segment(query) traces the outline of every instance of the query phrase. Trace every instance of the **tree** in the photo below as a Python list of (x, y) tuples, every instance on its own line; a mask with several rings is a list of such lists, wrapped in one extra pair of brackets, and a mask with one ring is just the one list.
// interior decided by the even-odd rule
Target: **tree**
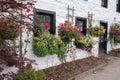
[[(9, 44), (8, 45), (5, 37), (2, 37), (0, 40), (0, 64), (6, 64), (10, 66), (15, 65), (20, 68), (25, 67), (24, 65), (26, 61), (29, 61), (28, 65), (26, 65), (26, 67), (30, 67), (32, 65), (29, 65), (35, 61), (28, 59), (24, 57), (24, 53), (25, 55), (27, 51), (26, 48), (27, 50), (27, 45), (29, 42), (29, 40), (27, 39), (25, 40), (26, 44), (25, 46), (26, 46), (23, 53), (22, 48), (23, 48), (22, 45), (23, 41), (22, 40), (23, 34), (22, 36), (23, 30), (25, 34), (26, 32), (28, 37), (29, 35), (29, 33), (33, 30), (32, 26), (33, 26), (32, 20), (33, 22), (33, 14), (31, 13), (34, 7), (34, 3), (37, 1), (33, 0), (0, 0), (0, 35), (1, 37), (4, 32), (6, 35), (8, 32), (7, 37), (10, 32), (9, 31), (13, 30), (13, 26), (11, 29), (11, 25), (14, 26), (11, 24), (15, 24), (15, 26), (18, 30), (18, 36), (19, 46), (13, 45), (15, 46), (10, 46), (10, 44)], [(9, 40), (13, 43), (15, 43), (15, 39), (11, 39), (11, 38), (7, 40)], [(16, 48), (19, 48), (19, 54), (21, 55), (17, 55), (16, 50)], [(10, 28), (8, 29), (4, 29), (4, 27), (7, 26), (6, 28)], [(2, 30), (5, 30), (6, 31), (4, 31)], [(1, 69), (0, 72), (2, 69), (1, 67)], [(4, 43), (6, 44), (3, 44)], [(7, 42), (10, 43), (8, 42), (10, 41)]]

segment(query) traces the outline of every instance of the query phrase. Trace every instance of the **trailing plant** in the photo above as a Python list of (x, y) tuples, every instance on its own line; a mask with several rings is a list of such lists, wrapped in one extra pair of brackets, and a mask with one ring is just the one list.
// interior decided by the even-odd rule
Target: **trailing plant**
[(64, 42), (67, 44), (67, 43), (71, 42), (72, 39), (76, 39), (81, 36), (82, 36), (81, 30), (77, 27), (72, 25), (71, 23), (66, 20), (64, 23), (60, 24), (59, 28), (59, 32), (58, 33), (61, 38), (63, 41)]
[(120, 43), (120, 24), (118, 23), (113, 23), (115, 24), (111, 25), (109, 35), (108, 41), (109, 40), (112, 46), (113, 44), (115, 46)]
[(89, 27), (88, 29), (88, 33), (93, 36), (98, 37), (104, 34), (105, 34), (105, 31), (104, 27), (100, 26), (95, 26), (93, 27)]
[(78, 39), (75, 40), (75, 46), (76, 44), (77, 48), (80, 48), (87, 51), (91, 51), (92, 48), (95, 43), (94, 38), (93, 40), (93, 36), (86, 34), (88, 35), (83, 36)]
[(45, 80), (46, 76), (44, 72), (42, 71), (37, 71), (34, 69), (21, 69), (18, 71), (18, 75), (16, 80)]

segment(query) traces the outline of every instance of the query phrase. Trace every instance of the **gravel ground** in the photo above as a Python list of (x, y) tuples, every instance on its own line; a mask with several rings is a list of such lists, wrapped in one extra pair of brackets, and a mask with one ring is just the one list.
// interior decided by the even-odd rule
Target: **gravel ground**
[(107, 62), (109, 63), (99, 68), (95, 69), (92, 70), (87, 72), (88, 73), (83, 73), (82, 75), (80, 74), (76, 76), (75, 76), (74, 80), (120, 80), (120, 58), (116, 57), (106, 57), (111, 61)]

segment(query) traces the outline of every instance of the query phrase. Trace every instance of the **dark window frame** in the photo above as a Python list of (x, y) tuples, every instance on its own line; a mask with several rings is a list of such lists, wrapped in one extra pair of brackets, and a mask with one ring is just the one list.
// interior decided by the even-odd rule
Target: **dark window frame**
[(117, 0), (116, 5), (116, 11), (120, 13), (120, 1), (118, 0)]
[(37, 13), (38, 14), (48, 15), (53, 18), (52, 19), (52, 20), (50, 24), (51, 24), (50, 31), (51, 34), (56, 34), (56, 12), (52, 11), (45, 10), (41, 9), (38, 9), (34, 8), (34, 22), (36, 18)]
[(81, 20), (85, 21), (86, 24), (85, 25), (84, 31), (86, 27), (86, 32), (83, 32), (83, 35), (86, 35), (87, 33), (87, 18), (81, 17), (77, 17), (76, 15), (75, 20), (75, 24), (77, 27), (77, 20)]
[(108, 8), (108, 0), (101, 0), (101, 6), (105, 8)]

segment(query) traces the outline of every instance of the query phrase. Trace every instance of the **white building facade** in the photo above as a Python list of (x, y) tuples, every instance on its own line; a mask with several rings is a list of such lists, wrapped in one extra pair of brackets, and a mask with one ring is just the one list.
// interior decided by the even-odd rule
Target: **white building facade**
[[(106, 39), (109, 35), (109, 33), (110, 25), (114, 23), (115, 22), (120, 22), (120, 1), (118, 0), (37, 0), (37, 1), (35, 4), (34, 15), (36, 16), (33, 18), (41, 20), (43, 20), (43, 23), (49, 23), (50, 25), (50, 33), (53, 34), (58, 34), (58, 28), (59, 24), (64, 22), (64, 21), (68, 19), (68, 6), (73, 9), (74, 7), (74, 12), (70, 11), (69, 14), (73, 14), (73, 24), (78, 26), (82, 28), (83, 34), (86, 34), (86, 29), (88, 26), (88, 13), (93, 14), (92, 23), (93, 27), (95, 25), (103, 25), (106, 30), (106, 34), (104, 35), (104, 39)], [(33, 54), (32, 45), (32, 43), (30, 44), (28, 46), (28, 51), (26, 55), (28, 58), (36, 60), (36, 63), (39, 65), (34, 65), (34, 68), (43, 69), (53, 66), (61, 64), (60, 60), (57, 57), (57, 55), (48, 55), (45, 57), (40, 58)], [(107, 53), (112, 49), (110, 43), (106, 41), (105, 41), (101, 43), (100, 40), (101, 42), (100, 38), (95, 38), (97, 41), (96, 45), (94, 45), (94, 47), (92, 50), (92, 55), (98, 57), (100, 53), (101, 49), (101, 48)], [(85, 58), (91, 56), (89, 53), (80, 49), (76, 49), (75, 58), (75, 60)], [(66, 57), (66, 61), (68, 62), (74, 60), (70, 58), (69, 55)], [(120, 48), (120, 45), (119, 45), (114, 48)], [(32, 41), (32, 39), (31, 38), (31, 43)], [(10, 70), (9, 67), (8, 70)]]
[[(67, 19), (68, 19), (68, 4), (70, 8), (73, 8), (74, 7), (73, 23), (76, 24), (80, 22), (82, 22), (81, 25), (85, 30), (88, 25), (88, 13), (93, 14), (93, 18), (92, 22), (93, 26), (96, 25), (101, 25), (105, 26), (105, 28), (107, 31), (107, 33), (105, 37), (106, 39), (109, 35), (108, 36), (110, 25), (114, 23), (115, 22), (120, 22), (120, 13), (119, 9), (120, 1), (118, 0), (95, 0), (97, 1), (93, 0), (51, 0), (47, 1), (43, 0), (37, 0), (37, 3), (35, 4), (35, 8), (39, 10), (37, 11), (39, 15), (39, 12), (45, 14), (51, 15), (54, 16), (53, 22), (54, 20), (53, 26), (55, 25), (54, 29), (53, 30), (53, 34), (55, 30), (56, 34), (57, 34), (58, 30), (58, 25), (63, 22)], [(110, 43), (103, 45), (106, 46), (106, 52), (108, 52), (111, 48), (109, 44)], [(72, 14), (71, 11), (70, 14)], [(85, 32), (85, 31), (86, 30), (82, 31)]]

